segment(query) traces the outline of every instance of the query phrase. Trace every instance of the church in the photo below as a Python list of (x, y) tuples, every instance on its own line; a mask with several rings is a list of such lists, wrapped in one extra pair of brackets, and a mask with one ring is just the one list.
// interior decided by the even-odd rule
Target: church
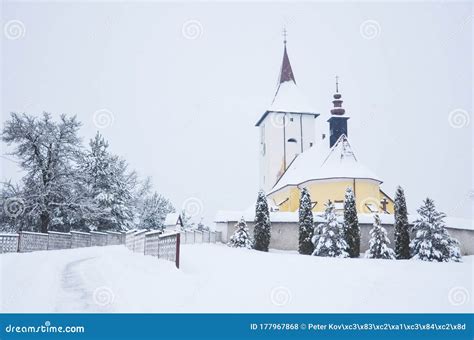
[[(322, 223), (326, 202), (330, 200), (335, 203), (336, 211), (342, 220), (344, 196), (347, 188), (351, 188), (355, 196), (361, 235), (361, 253), (368, 248), (374, 213), (378, 213), (390, 240), (394, 241), (394, 201), (382, 188), (382, 179), (366, 166), (354, 151), (350, 138), (350, 116), (344, 107), (337, 76), (333, 98), (328, 98), (328, 120), (323, 120), (321, 114), (314, 110), (298, 88), (297, 79), (292, 69), (285, 39), (283, 49), (283, 57), (276, 92), (271, 103), (255, 124), (259, 132), (259, 188), (265, 191), (270, 209), (271, 231), (270, 248), (274, 249), (294, 251), (298, 249), (299, 222), (298, 209), (302, 189), (307, 188), (312, 200), (314, 223)], [(246, 222), (252, 236), (255, 223), (255, 202), (251, 202), (247, 209), (234, 211), (218, 211), (214, 219), (216, 231), (220, 232), (222, 241), (227, 242), (234, 231), (236, 224), (242, 217)], [(471, 221), (457, 218), (446, 218), (450, 234), (461, 241), (461, 250), (464, 255), (474, 253), (474, 234)], [(418, 216), (409, 215), (409, 224)]]
[(298, 210), (301, 189), (307, 188), (312, 198), (314, 212), (324, 212), (324, 204), (329, 200), (334, 202), (337, 210), (342, 211), (345, 191), (348, 187), (352, 188), (356, 199), (358, 213), (378, 213), (393, 214), (394, 202), (381, 188), (382, 180), (361, 162), (354, 153), (349, 140), (349, 116), (344, 108), (337, 77), (336, 78), (336, 91), (332, 101), (333, 107), (330, 111), (330, 118), (323, 122), (299, 90), (290, 62), (285, 39), (283, 57), (277, 89), (271, 105), (256, 123), (260, 137), (260, 186), (266, 193), (273, 211), (293, 212)]

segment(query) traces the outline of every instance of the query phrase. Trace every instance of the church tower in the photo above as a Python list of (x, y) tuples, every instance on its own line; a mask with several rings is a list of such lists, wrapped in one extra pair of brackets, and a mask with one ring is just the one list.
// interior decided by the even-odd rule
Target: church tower
[(331, 110), (331, 117), (328, 119), (330, 132), (330, 139), (329, 137), (330, 149), (337, 141), (342, 134), (348, 137), (348, 132), (347, 121), (349, 117), (345, 115), (345, 110), (342, 106), (343, 101), (339, 92), (339, 88), (338, 77), (336, 77), (336, 92), (333, 97), (334, 97), (333, 103), (334, 107)]
[(298, 154), (303, 152), (315, 144), (315, 118), (320, 115), (308, 104), (306, 99), (300, 92), (288, 57), (286, 35), (285, 31), (283, 58), (276, 92), (271, 105), (264, 113), (255, 125), (259, 128), (260, 140), (260, 187), (267, 192), (271, 190)]

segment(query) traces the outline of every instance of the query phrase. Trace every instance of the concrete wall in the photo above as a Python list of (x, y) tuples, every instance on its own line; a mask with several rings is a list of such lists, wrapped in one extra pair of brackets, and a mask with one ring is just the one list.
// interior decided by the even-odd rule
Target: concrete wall
[[(272, 222), (271, 225), (272, 230), (271, 235), (270, 248), (282, 250), (298, 250), (298, 239), (299, 231), (297, 222)], [(474, 230), (448, 228), (449, 234), (460, 242), (462, 255), (474, 255)], [(216, 224), (216, 229), (222, 231), (222, 242), (227, 243), (235, 230), (235, 224), (238, 222), (220, 222)], [(369, 233), (372, 227), (372, 224), (360, 224), (361, 234), (361, 252), (365, 252), (368, 248), (369, 241), (370, 237)], [(386, 230), (391, 243), (392, 249), (394, 245), (394, 230), (393, 225), (383, 225)], [(253, 237), (254, 227), (254, 222), (247, 222), (247, 224), (251, 237)]]
[(69, 233), (53, 232), (48, 232), (48, 250), (68, 249), (71, 248), (71, 234)]

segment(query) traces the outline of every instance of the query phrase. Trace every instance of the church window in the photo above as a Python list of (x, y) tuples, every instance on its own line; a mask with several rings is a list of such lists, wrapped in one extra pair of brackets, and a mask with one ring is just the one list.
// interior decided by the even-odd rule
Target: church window
[(294, 118), (293, 119), (291, 116), (290, 121), (293, 122)]
[(313, 146), (313, 142), (310, 142), (309, 145), (311, 148)]
[(287, 142), (292, 143), (297, 143), (297, 140), (295, 138), (291, 138), (287, 140)]

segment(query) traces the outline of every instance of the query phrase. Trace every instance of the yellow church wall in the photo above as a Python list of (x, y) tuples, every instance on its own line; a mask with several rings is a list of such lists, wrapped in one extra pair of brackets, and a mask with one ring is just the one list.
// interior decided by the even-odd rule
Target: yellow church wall
[(276, 205), (279, 205), (280, 211), (289, 212), (297, 211), (299, 207), (299, 201), (301, 193), (299, 188), (307, 188), (311, 196), (312, 203), (316, 203), (313, 209), (316, 212), (322, 212), (325, 208), (325, 204), (329, 199), (334, 202), (343, 202), (346, 188), (351, 187), (355, 193), (357, 210), (360, 213), (371, 213), (366, 204), (371, 205), (381, 211), (380, 201), (385, 197), (387, 201), (386, 210), (393, 215), (393, 200), (380, 190), (379, 182), (371, 180), (354, 179), (331, 179), (329, 180), (324, 180), (310, 181), (299, 185), (299, 187), (295, 186), (287, 187), (269, 195)]

